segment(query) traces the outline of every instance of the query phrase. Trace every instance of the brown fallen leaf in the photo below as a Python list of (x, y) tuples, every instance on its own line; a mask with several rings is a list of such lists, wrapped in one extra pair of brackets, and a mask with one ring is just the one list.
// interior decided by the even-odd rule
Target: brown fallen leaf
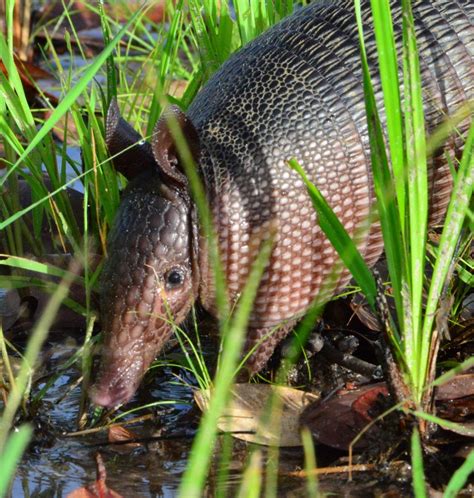
[(350, 299), (348, 303), (353, 312), (357, 317), (362, 324), (366, 326), (369, 330), (374, 331), (380, 331), (381, 329), (379, 320), (376, 314), (370, 309), (364, 296), (360, 293), (355, 293)]
[[(322, 402), (311, 405), (305, 410), (301, 417), (301, 424), (309, 428), (313, 436), (318, 442), (337, 449), (346, 450), (355, 437), (370, 423), (375, 419), (373, 414), (379, 411), (381, 397), (389, 397), (388, 389), (385, 383), (380, 383), (360, 387), (350, 391), (346, 390), (340, 391), (330, 398)], [(474, 423), (472, 416), (474, 409), (474, 375), (469, 373), (455, 376), (436, 388), (435, 395), (436, 413), (439, 418), (446, 420), (446, 425), (440, 424), (444, 429), (469, 437), (473, 437)], [(361, 448), (367, 444), (368, 439), (361, 438), (354, 447)], [(379, 428), (375, 426), (369, 429), (373, 436)]]
[[(320, 403), (316, 403), (308, 407), (301, 416), (300, 420), (301, 426), (307, 426), (316, 441), (331, 447), (342, 450), (348, 450), (349, 446), (354, 439), (367, 425), (372, 419), (370, 412), (372, 407), (374, 407), (379, 395), (388, 394), (385, 382), (373, 385), (363, 386), (355, 390), (348, 391), (344, 390), (337, 393), (332, 397)], [(367, 445), (367, 438), (362, 438), (356, 443), (355, 448), (361, 448)], [(377, 430), (376, 425), (370, 429), (372, 433)]]
[[(113, 425), (109, 427), (108, 434), (108, 441), (111, 443), (124, 442), (123, 447), (126, 447), (128, 449), (143, 446), (141, 443), (135, 442), (132, 440), (139, 438), (136, 434), (124, 427), (120, 425)], [(127, 441), (129, 441), (128, 443), (124, 443)]]
[(436, 403), (436, 412), (437, 416), (443, 419), (454, 422), (461, 423), (466, 426), (474, 427), (473, 415), (474, 413), (474, 396), (467, 396), (464, 398), (460, 398), (448, 400), (443, 400)]
[(76, 489), (67, 495), (67, 498), (124, 498), (119, 494), (106, 486), (106, 471), (104, 463), (99, 453), (96, 454), (97, 474), (97, 480), (89, 486)]
[[(288, 447), (301, 445), (299, 422), (299, 417), (305, 408), (319, 399), (316, 395), (288, 387), (259, 384), (235, 384), (232, 389), (230, 401), (223, 415), (219, 418), (218, 426), (220, 430), (231, 433), (236, 438), (263, 445)], [(209, 390), (199, 390), (195, 392), (194, 397), (200, 409), (204, 412), (208, 407), (211, 394)]]
[(459, 374), (438, 386), (435, 391), (435, 396), (436, 400), (451, 400), (470, 396), (474, 396), (474, 373), (467, 373), (465, 374)]
[(366, 423), (370, 423), (373, 419), (371, 413), (381, 397), (388, 397), (389, 393), (388, 388), (385, 383), (373, 384), (370, 389), (363, 393), (359, 395), (352, 405), (352, 410), (357, 414), (360, 419)]
[[(125, 3), (115, 2), (109, 2), (107, 9), (110, 15), (124, 22), (134, 13), (143, 6), (141, 1), (132, 0)], [(153, 2), (149, 2), (145, 11), (144, 12), (144, 16), (150, 21), (154, 23), (161, 23), (165, 22), (167, 12), (166, 9), (166, 2), (163, 0), (156, 0)]]
[(474, 444), (465, 444), (457, 450), (454, 456), (464, 459), (468, 458), (469, 455), (473, 452), (474, 452)]
[[(100, 28), (100, 17), (95, 8), (88, 2), (77, 0), (66, 5), (59, 1), (47, 2), (40, 12), (38, 24), (43, 26), (48, 29), (50, 35), (57, 35), (56, 40), (61, 41), (61, 35), (64, 41), (64, 30), (71, 30), (71, 24), (83, 42), (83, 35), (85, 31)], [(137, 0), (132, 0), (125, 3), (119, 2), (107, 2), (104, 6), (106, 13), (112, 18), (121, 23), (127, 21), (133, 13), (142, 8), (142, 2)], [(166, 2), (163, 0), (156, 0), (148, 5), (144, 13), (144, 17), (155, 23), (161, 23), (165, 21), (166, 13)], [(62, 19), (61, 23), (58, 27), (58, 21)], [(67, 16), (65, 16), (65, 10), (67, 7)], [(54, 31), (49, 27), (54, 25)]]

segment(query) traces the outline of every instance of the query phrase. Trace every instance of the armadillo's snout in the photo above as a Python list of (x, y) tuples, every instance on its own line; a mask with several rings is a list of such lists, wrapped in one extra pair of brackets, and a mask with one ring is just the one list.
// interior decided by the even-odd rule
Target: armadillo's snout
[(133, 395), (133, 391), (126, 388), (127, 387), (122, 385), (120, 386), (111, 386), (107, 389), (100, 388), (95, 386), (91, 388), (90, 395), (91, 400), (95, 405), (104, 407), (105, 408), (113, 408), (123, 404), (127, 402)]
[(147, 346), (142, 340), (135, 341), (131, 349), (124, 350), (123, 348), (119, 348), (115, 340), (116, 334), (109, 334), (107, 338), (102, 355), (100, 371), (96, 382), (90, 390), (89, 395), (92, 402), (96, 405), (108, 408), (113, 408), (126, 403), (133, 397), (148, 367), (160, 349), (162, 341), (155, 341)]
[(92, 402), (96, 405), (108, 408), (113, 408), (126, 403), (131, 399), (135, 391), (138, 386), (137, 382), (130, 383), (126, 384), (125, 380), (121, 378), (117, 379), (111, 378), (107, 378), (104, 376), (90, 390), (89, 395)]
[[(103, 307), (102, 318), (105, 336), (99, 374), (96, 383), (91, 389), (89, 394), (92, 401), (97, 405), (111, 408), (127, 402), (131, 399), (150, 365), (169, 339), (173, 329), (172, 322), (179, 323), (186, 315), (192, 304), (192, 293), (189, 284), (180, 291), (168, 293), (169, 299), (158, 284), (151, 289), (144, 286), (130, 287), (129, 292), (115, 293), (115, 301), (111, 299), (110, 305)], [(170, 278), (177, 279), (176, 275), (172, 273)], [(109, 297), (110, 293), (104, 292), (105, 298)], [(151, 307), (146, 301), (152, 302)]]
[[(153, 276), (154, 269), (143, 265), (133, 268), (127, 258), (119, 259), (109, 258), (104, 266), (101, 289), (101, 319), (104, 335), (103, 349), (96, 383), (90, 390), (90, 398), (95, 404), (111, 408), (128, 402), (136, 391), (147, 369), (169, 336), (171, 328), (167, 323), (163, 300), (160, 295), (159, 284)], [(129, 264), (128, 276), (123, 271), (124, 262)], [(133, 281), (134, 276), (139, 276), (142, 282)], [(150, 288), (142, 284), (150, 279)]]
[[(105, 341), (97, 380), (90, 390), (89, 395), (93, 403), (100, 406), (111, 408), (127, 403), (133, 396), (148, 368), (167, 340), (171, 332), (171, 327), (163, 320), (155, 320), (151, 318), (146, 326), (133, 325), (131, 330), (124, 327), (120, 329), (105, 329)], [(132, 330), (141, 333), (135, 337), (130, 335)]]

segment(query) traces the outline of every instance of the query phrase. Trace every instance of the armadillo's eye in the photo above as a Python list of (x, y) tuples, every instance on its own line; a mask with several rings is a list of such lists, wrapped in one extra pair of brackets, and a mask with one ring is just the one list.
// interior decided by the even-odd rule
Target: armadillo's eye
[(183, 270), (179, 268), (173, 268), (166, 274), (165, 279), (166, 284), (168, 288), (174, 288), (179, 286), (184, 282), (185, 276)]

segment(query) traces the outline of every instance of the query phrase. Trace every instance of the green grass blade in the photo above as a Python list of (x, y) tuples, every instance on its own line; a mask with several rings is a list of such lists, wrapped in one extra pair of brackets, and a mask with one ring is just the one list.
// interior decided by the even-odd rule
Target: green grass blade
[(393, 29), (393, 25), (389, 0), (371, 0), (372, 11), (377, 48), (380, 76), (384, 98), (390, 154), (395, 182), (401, 228), (403, 233), (405, 218), (405, 189), (404, 158), (403, 124), (398, 71), (397, 54)]
[(255, 15), (253, 10), (252, 10), (248, 0), (236, 0), (234, 5), (236, 16), (237, 24), (239, 32), (242, 45), (244, 45), (252, 40), (255, 29)]
[(217, 422), (225, 408), (234, 377), (235, 368), (238, 362), (244, 342), (246, 329), (255, 296), (265, 267), (270, 256), (273, 240), (267, 240), (262, 244), (262, 248), (252, 267), (247, 281), (238, 304), (236, 312), (224, 337), (224, 343), (221, 361), (215, 380), (215, 386), (213, 394), (210, 400), (208, 409), (203, 415), (199, 429), (193, 443), (190, 459), (179, 489), (179, 496), (184, 498), (201, 497), (217, 434)]
[(469, 130), (459, 168), (455, 180), (450, 202), (448, 206), (444, 227), (441, 235), (438, 252), (434, 267), (426, 305), (422, 333), (426, 339), (422, 345), (420, 364), (421, 371), (419, 377), (426, 380), (428, 359), (430, 354), (431, 344), (432, 331), (437, 312), (437, 308), (448, 273), (465, 218), (468, 212), (472, 199), (474, 179), (474, 121)]
[[(7, 39), (3, 36), (3, 30), (0, 34), (0, 58), (5, 66), (5, 69), (8, 76), (8, 80), (14, 90), (19, 103), (20, 108), (24, 111), (25, 122), (25, 126), (31, 129), (34, 129), (34, 119), (29, 107), (23, 84), (21, 80), (20, 75), (16, 66), (14, 55), (13, 40), (13, 22), (12, 18), (9, 18), (9, 22), (5, 25), (10, 29), (7, 29)], [(13, 7), (15, 3), (12, 0), (6, 8), (8, 17), (13, 14)]]
[(462, 489), (467, 483), (469, 478), (474, 472), (474, 450), (472, 450), (467, 457), (461, 466), (455, 471), (450, 480), (443, 494), (443, 498), (456, 498), (459, 494)]
[(438, 425), (444, 429), (449, 430), (462, 435), (469, 438), (474, 438), (474, 429), (468, 425), (461, 423), (453, 422), (425, 412), (419, 411), (413, 411), (413, 415), (419, 418), (426, 420), (431, 423)]
[(238, 493), (236, 494), (236, 498), (258, 498), (261, 496), (262, 480), (262, 475), (263, 471), (262, 466), (262, 452), (259, 450), (255, 450), (252, 454), (243, 474), (240, 487)]
[(310, 498), (318, 498), (320, 495), (317, 478), (315, 477), (314, 471), (317, 467), (314, 443), (310, 430), (305, 426), (301, 431), (301, 436), (303, 444), (305, 463), (307, 495)]
[(85, 172), (70, 180), (63, 185), (59, 187), (55, 190), (46, 194), (44, 197), (32, 203), (28, 206), (14, 213), (9, 217), (5, 220), (0, 222), (0, 231), (6, 228), (27, 213), (33, 210), (33, 214), (35, 213), (34, 209), (61, 192), (67, 187), (72, 185), (74, 182), (90, 173), (90, 171), (85, 171)]
[(205, 80), (227, 60), (231, 53), (242, 44), (234, 39), (234, 31), (235, 23), (231, 18), (227, 4), (223, 1), (218, 15), (216, 2), (214, 0), (203, 2), (196, 0), (189, 1), (193, 29), (196, 34), (197, 43), (200, 54), (200, 59), (201, 71)]
[[(185, 356), (185, 358), (189, 366), (189, 369), (198, 381), (200, 389), (207, 389), (211, 388), (212, 380), (203, 357), (200, 353), (200, 350), (194, 343), (186, 332), (179, 327), (175, 326), (175, 336), (177, 339)], [(186, 345), (187, 344), (191, 350), (191, 354), (190, 354)]]
[(215, 498), (227, 498), (228, 494), (228, 484), (232, 460), (233, 438), (229, 433), (225, 433), (221, 436), (222, 440), (219, 461), (219, 466), (216, 481)]
[(371, 160), (374, 182), (374, 188), (377, 199), (377, 207), (381, 223), (387, 260), (399, 322), (399, 326), (403, 328), (404, 321), (402, 293), (403, 283), (407, 279), (404, 275), (405, 267), (405, 252), (396, 195), (386, 153), (381, 123), (377, 110), (374, 91), (371, 81), (364, 39), (360, 0), (355, 0), (355, 10), (359, 36), (365, 100), (371, 155)]
[(466, 371), (474, 367), (474, 357), (470, 357), (464, 361), (447, 371), (434, 380), (433, 385), (434, 386), (442, 385), (444, 383), (455, 377), (458, 374)]
[(413, 16), (410, 0), (403, 0), (402, 4), (403, 14), (403, 50), (405, 113), (405, 142), (407, 158), (406, 167), (408, 179), (407, 185), (408, 199), (408, 218), (406, 227), (410, 250), (409, 299), (411, 326), (405, 330), (407, 344), (409, 343), (413, 352), (414, 367), (412, 376), (417, 395), (423, 391), (424, 378), (419, 376), (419, 364), (421, 357), (422, 342), (430, 343), (430, 337), (421, 335), (423, 305), (422, 301), (425, 272), (428, 207), (427, 152), (421, 79)]
[(149, 110), (148, 123), (146, 131), (146, 137), (151, 136), (153, 129), (162, 109), (164, 91), (167, 78), (171, 68), (178, 55), (178, 49), (182, 43), (184, 14), (182, 6), (184, 0), (180, 0), (177, 5), (170, 23), (168, 36), (166, 36), (161, 50), (156, 52), (159, 63), (159, 74), (157, 79), (155, 88), (153, 93), (152, 102)]
[(314, 206), (318, 214), (319, 225), (333, 245), (346, 266), (350, 271), (357, 283), (361, 288), (371, 308), (375, 310), (376, 288), (375, 279), (358, 250), (356, 245), (346, 231), (344, 227), (332, 210), (318, 189), (308, 178), (305, 172), (294, 158), (289, 161), (290, 166), (299, 174), (304, 181)]
[(13, 422), (15, 414), (27, 389), (28, 383), (41, 348), (48, 334), (50, 325), (53, 321), (62, 302), (67, 295), (74, 278), (73, 273), (69, 273), (63, 280), (49, 301), (42, 315), (31, 334), (27, 346), (15, 384), (15, 388), (10, 391), (0, 422), (0, 454), (5, 446), (9, 432)]
[(3, 453), (0, 453), (0, 498), (5, 496), (18, 464), (31, 438), (33, 431), (31, 426), (26, 424), (21, 426), (18, 430), (11, 433), (6, 443)]
[[(107, 108), (113, 98), (117, 98), (117, 84), (116, 71), (113, 50), (106, 59), (107, 83)], [(105, 46), (108, 46), (111, 42), (111, 32), (109, 23), (105, 13), (103, 0), (99, 0), (98, 7), (102, 31)]]
[[(47, 275), (63, 278), (69, 272), (64, 269), (48, 263), (44, 263), (37, 261), (20, 257), (8, 257), (8, 255), (0, 254), (0, 258), (6, 258), (0, 260), (0, 266), (8, 266), (12, 268), (16, 268), (40, 273)], [(82, 280), (79, 276), (77, 280)]]
[(411, 450), (412, 472), (412, 482), (415, 498), (426, 498), (426, 484), (423, 463), (423, 455), (420, 437), (418, 430), (414, 428), (411, 439)]
[[(110, 43), (94, 61), (85, 72), (78, 82), (72, 87), (49, 117), (21, 155), (6, 175), (0, 181), (0, 188), (8, 177), (42, 141), (53, 128), (59, 120), (69, 109), (87, 87), (96, 74), (102, 67), (130, 26), (138, 16), (141, 11), (137, 11), (130, 19), (120, 30)], [(4, 228), (4, 223), (0, 228)]]

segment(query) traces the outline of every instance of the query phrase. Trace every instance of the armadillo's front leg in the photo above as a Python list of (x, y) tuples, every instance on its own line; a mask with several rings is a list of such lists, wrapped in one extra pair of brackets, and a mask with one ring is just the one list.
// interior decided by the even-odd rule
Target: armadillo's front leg
[(248, 375), (251, 376), (259, 372), (265, 366), (272, 355), (276, 347), (287, 335), (293, 327), (295, 322), (286, 323), (277, 327), (253, 328), (249, 328), (243, 354), (245, 358), (250, 353), (245, 365)]

